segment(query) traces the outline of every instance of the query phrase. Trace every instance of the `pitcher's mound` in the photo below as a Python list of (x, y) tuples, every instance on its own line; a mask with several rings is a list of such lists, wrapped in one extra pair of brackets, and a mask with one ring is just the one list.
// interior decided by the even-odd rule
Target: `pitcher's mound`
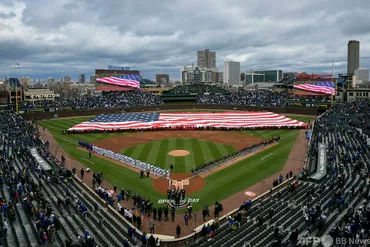
[(168, 152), (168, 155), (177, 157), (186, 156), (190, 154), (190, 152), (186, 150), (175, 150)]

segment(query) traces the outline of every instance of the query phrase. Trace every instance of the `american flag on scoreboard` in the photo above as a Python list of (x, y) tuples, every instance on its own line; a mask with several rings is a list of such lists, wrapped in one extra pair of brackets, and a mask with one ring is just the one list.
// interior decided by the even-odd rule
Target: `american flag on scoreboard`
[(139, 89), (140, 87), (140, 78), (138, 75), (130, 74), (132, 75), (114, 76), (98, 78), (96, 80), (97, 82), (120, 86), (131, 87)]
[(129, 129), (154, 128), (174, 127), (178, 126), (185, 127), (229, 127), (233, 128), (246, 127), (253, 127), (257, 128), (262, 127), (301, 127), (305, 126), (305, 123), (277, 114), (270, 112), (230, 112), (212, 113), (208, 112), (192, 113), (184, 113), (132, 113), (120, 114), (100, 115), (87, 121), (78, 124), (70, 128), (69, 131), (76, 130), (106, 130)]
[(335, 95), (335, 85), (331, 82), (317, 82), (319, 83), (307, 84), (300, 84), (294, 85), (294, 88), (297, 89), (313, 92), (326, 94)]

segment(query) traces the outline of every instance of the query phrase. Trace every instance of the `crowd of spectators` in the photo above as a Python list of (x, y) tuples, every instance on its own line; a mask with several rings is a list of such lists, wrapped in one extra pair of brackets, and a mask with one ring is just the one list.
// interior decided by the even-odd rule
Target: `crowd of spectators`
[[(73, 173), (67, 169), (55, 168), (49, 163), (51, 155), (47, 150), (48, 145), (43, 143), (38, 133), (31, 123), (25, 121), (18, 115), (10, 111), (1, 111), (0, 116), (0, 184), (1, 188), (0, 197), (0, 241), (3, 246), (39, 246), (49, 244), (56, 244), (69, 247), (73, 243), (79, 242), (79, 246), (88, 247), (105, 246), (112, 241), (111, 237), (101, 239), (103, 232), (98, 234), (93, 225), (74, 224), (70, 221), (79, 222), (82, 218), (86, 218), (85, 222), (93, 222), (91, 217), (96, 218), (86, 202), (86, 194), (82, 195), (83, 191), (76, 192), (74, 186), (71, 185)], [(129, 241), (122, 236), (115, 239), (124, 239), (119, 243), (126, 247), (130, 246)], [(103, 220), (110, 221), (107, 213)], [(32, 150), (36, 150), (37, 156)]]
[(122, 92), (113, 92), (104, 94), (100, 96), (85, 96), (69, 98), (67, 97), (62, 97), (58, 98), (53, 101), (49, 100), (45, 100), (32, 102), (22, 102), (19, 106), (20, 109), (46, 108), (57, 107), (75, 107), (81, 109), (113, 108), (120, 108), (138, 106), (152, 106), (164, 104), (160, 98), (160, 97), (147, 92), (135, 91), (126, 91)]
[[(370, 210), (368, 200), (370, 189), (370, 176), (369, 149), (367, 142), (370, 129), (369, 101), (358, 101), (350, 103), (339, 103), (329, 110), (315, 122), (309, 153), (310, 159), (317, 159), (318, 143), (327, 143), (327, 174), (323, 181), (319, 181), (317, 186), (304, 182), (309, 178), (305, 175), (303, 180), (291, 182), (286, 188), (287, 193), (279, 191), (268, 199), (259, 201), (255, 206), (251, 201), (244, 201), (238, 212), (232, 217), (228, 217), (227, 227), (231, 229), (230, 238), (224, 241), (234, 240), (239, 242), (243, 240), (252, 240), (256, 243), (267, 243), (273, 240), (273, 246), (293, 246), (297, 243), (300, 231), (305, 236), (327, 232), (335, 239), (339, 238), (365, 240), (370, 237)], [(0, 184), (5, 183), (9, 201), (4, 197), (0, 199), (6, 221), (1, 220), (3, 237), (7, 234), (8, 220), (12, 225), (19, 215), (14, 205), (22, 201), (22, 205), (26, 213), (34, 219), (40, 243), (54, 242), (61, 224), (52, 203), (44, 197), (41, 184), (52, 184), (53, 180), (58, 183), (67, 183), (71, 175), (70, 171), (60, 170), (57, 176), (45, 173), (37, 164), (29, 153), (28, 148), (41, 146), (40, 138), (32, 126), (15, 113), (0, 113), (0, 125), (2, 146), (12, 148), (2, 149), (0, 160)], [(168, 207), (155, 208), (149, 199), (144, 199), (135, 193), (132, 197), (130, 191), (122, 188), (120, 194), (114, 187), (114, 193), (101, 186), (101, 180), (95, 187), (96, 192), (111, 205), (115, 205), (113, 195), (117, 195), (117, 202), (130, 198), (134, 199), (134, 209), (124, 208), (121, 204), (117, 203), (117, 210), (140, 230), (141, 226), (141, 219), (140, 215), (153, 213), (154, 219), (162, 220), (162, 214), (167, 221), (169, 212)], [(72, 204), (83, 217), (89, 214), (88, 210), (83, 201), (71, 193), (66, 185), (64, 198), (58, 198), (58, 204)], [(217, 224), (204, 226), (202, 231), (214, 240), (219, 241), (217, 236), (218, 222)], [(87, 231), (77, 239), (86, 246), (96, 246), (94, 239)], [(238, 155), (242, 152), (247, 152), (254, 148), (279, 140), (278, 137), (252, 147), (248, 147), (232, 155)], [(250, 226), (257, 227), (257, 232), (252, 228), (244, 235), (237, 235), (239, 230), (245, 227), (245, 222), (250, 222)], [(290, 222), (285, 216), (295, 219), (296, 211), (299, 207), (300, 217), (291, 222), (291, 229), (283, 228)], [(149, 221), (150, 232), (155, 233), (155, 221)], [(13, 164), (24, 164), (26, 168), (15, 170)], [(283, 182), (283, 174), (274, 183), (275, 187)], [(271, 225), (279, 217), (286, 221)], [(298, 183), (306, 185), (308, 189), (300, 190)], [(270, 234), (273, 239), (262, 240), (266, 237), (262, 233)], [(144, 237), (143, 243), (147, 241), (156, 242), (152, 234), (150, 241)], [(130, 228), (131, 235), (137, 235), (136, 230)], [(204, 216), (208, 216), (207, 208), (203, 208)], [(288, 173), (285, 178), (292, 179), (292, 173)], [(204, 169), (216, 163), (204, 164)], [(249, 220), (255, 216), (256, 225)], [(32, 174), (37, 177), (37, 184), (32, 178)], [(207, 242), (203, 242), (200, 246), (207, 246)], [(269, 96), (269, 104), (274, 97)], [(273, 229), (272, 234), (265, 231)], [(13, 154), (17, 154), (16, 161)], [(72, 238), (65, 241), (72, 242)], [(187, 212), (184, 217), (186, 225), (186, 218)], [(235, 240), (235, 235), (240, 236)]]
[[(171, 215), (171, 219), (174, 223), (175, 215), (175, 208), (170, 209), (167, 205), (160, 207), (155, 206), (150, 199), (146, 199), (135, 192), (131, 196), (131, 190), (126, 190), (123, 187), (119, 192), (115, 185), (113, 190), (105, 189), (100, 183), (95, 185), (95, 192), (112, 207), (116, 206), (116, 210), (129, 222), (134, 225), (137, 229), (141, 231), (146, 228), (142, 226), (145, 215), (146, 216), (151, 219), (149, 223), (149, 230), (152, 236), (148, 237), (144, 231), (142, 236), (139, 236), (135, 228), (128, 226), (128, 235), (140, 240), (143, 246), (160, 246), (160, 241), (158, 237), (154, 238), (153, 234), (155, 233), (155, 220), (159, 222), (165, 222), (169, 221), (169, 212)], [(123, 206), (125, 200), (127, 201), (131, 199), (133, 202), (133, 207), (131, 208)]]
[(225, 89), (222, 88), (217, 86), (203, 85), (188, 85), (184, 86), (178, 86), (171, 89), (163, 93), (166, 94), (174, 94), (181, 95), (190, 94), (194, 95), (209, 94), (229, 94), (230, 92)]
[(217, 104), (238, 105), (246, 106), (269, 107), (283, 107), (288, 97), (288, 93), (286, 91), (276, 92), (268, 90), (249, 90), (251, 91), (246, 91), (242, 93), (235, 93), (227, 95), (199, 95), (197, 99), (197, 104)]
[(216, 86), (200, 85), (191, 85), (187, 86), (182, 86), (176, 87), (170, 90), (169, 89), (169, 93), (174, 94), (202, 94), (206, 93), (213, 94), (218, 94), (229, 93), (228, 91), (222, 88)]
[(369, 118), (370, 101), (358, 101), (350, 103), (338, 103), (315, 121), (309, 152), (310, 160), (318, 161), (318, 144), (323, 143), (327, 145), (326, 152), (327, 159), (326, 166), (326, 176), (312, 184), (313, 179), (310, 175), (315, 175), (320, 170), (304, 170), (294, 177), (291, 171), (284, 177), (290, 180), (286, 188), (280, 186), (284, 180), (283, 173), (275, 180), (267, 198), (261, 198), (255, 202), (249, 201), (243, 203), (236, 214), (228, 217), (228, 222), (221, 225), (220, 229), (216, 231), (208, 226), (204, 226), (205, 238), (209, 238), (210, 242), (204, 243), (204, 239), (192, 246), (217, 246), (221, 244), (236, 246), (287, 246), (303, 246), (302, 243), (308, 244), (306, 240), (311, 237), (329, 234), (333, 239), (334, 243), (340, 241), (347, 247), (350, 242), (362, 243), (370, 238), (369, 224), (370, 220), (370, 204), (368, 200), (370, 191), (370, 158), (368, 116)]
[[(2, 196), (0, 200), (1, 209), (4, 219), (2, 223), (2, 232), (1, 237), (6, 237), (8, 234), (8, 228), (14, 229), (14, 225), (17, 220), (20, 221), (18, 208), (15, 206), (20, 203), (28, 217), (34, 219), (37, 233), (39, 237), (38, 241), (42, 244), (54, 241), (56, 231), (60, 229), (60, 222), (58, 217), (55, 213), (48, 199), (42, 192), (38, 182), (31, 177), (31, 170), (33, 170), (39, 179), (48, 179), (42, 169), (38, 167), (35, 159), (28, 153), (28, 148), (37, 146), (41, 143), (39, 138), (29, 123), (24, 122), (20, 116), (10, 112), (0, 112), (1, 145), (0, 170), (0, 175), (1, 187), (5, 186), (6, 194), (2, 188)], [(14, 165), (21, 162), (27, 165), (22, 170)], [(30, 241), (26, 238), (26, 242)]]

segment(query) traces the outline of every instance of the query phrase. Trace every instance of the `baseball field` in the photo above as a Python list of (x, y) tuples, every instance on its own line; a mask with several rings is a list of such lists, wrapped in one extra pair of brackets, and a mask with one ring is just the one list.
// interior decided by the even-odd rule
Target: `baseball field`
[[(193, 204), (194, 210), (200, 210), (204, 204), (213, 204), (217, 201), (227, 198), (280, 171), (286, 162), (298, 134), (300, 130), (259, 130), (237, 131), (174, 131), (103, 133), (62, 135), (62, 131), (87, 119), (83, 118), (74, 118), (54, 119), (40, 122), (39, 125), (47, 128), (48, 134), (53, 136), (63, 150), (72, 158), (95, 171), (102, 171), (105, 179), (108, 183), (117, 185), (118, 188), (124, 187), (154, 201), (166, 199), (166, 195), (156, 188), (155, 178), (140, 179), (138, 172), (105, 158), (94, 155), (89, 159), (86, 151), (77, 147), (78, 141), (82, 141), (95, 144), (96, 146), (112, 150), (145, 162), (167, 169), (172, 163), (174, 166), (174, 173), (189, 174), (192, 168), (234, 152), (242, 148), (269, 138), (279, 135), (281, 139), (278, 144), (227, 167), (202, 177), (205, 186), (191, 194), (190, 197), (199, 198), (201, 202)], [(314, 118), (302, 116), (287, 116), (306, 123)]]

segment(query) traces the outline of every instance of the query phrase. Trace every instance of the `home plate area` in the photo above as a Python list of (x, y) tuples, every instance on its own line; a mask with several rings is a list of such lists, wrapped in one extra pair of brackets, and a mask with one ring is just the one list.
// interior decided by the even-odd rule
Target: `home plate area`
[[(169, 178), (163, 178), (165, 177), (158, 178), (154, 181), (153, 186), (156, 190), (163, 194), (163, 198), (157, 202), (160, 204), (166, 203), (169, 207), (184, 208), (191, 203), (199, 203), (201, 198), (191, 198), (191, 194), (200, 190), (206, 185), (205, 180), (199, 176), (192, 176), (192, 174), (180, 173), (172, 173)], [(169, 200), (167, 194), (168, 190), (181, 190), (181, 189), (185, 190), (185, 199), (181, 200), (179, 205), (175, 205), (175, 200)]]
[(177, 202), (172, 197), (172, 200), (169, 199), (165, 200), (161, 200), (161, 203), (167, 203), (168, 206), (172, 208), (172, 207), (177, 208), (185, 208), (192, 203), (197, 202), (199, 202), (199, 198), (193, 198), (187, 197), (186, 190), (187, 187), (191, 185), (189, 179), (177, 180), (168, 178), (169, 183), (168, 188), (169, 191), (174, 191), (178, 193), (182, 193), (183, 190), (185, 194), (185, 195), (180, 197), (182, 198)]
[(170, 190), (175, 189), (187, 189), (185, 188), (183, 187), (185, 186), (189, 186), (190, 184), (189, 179), (181, 180), (181, 181), (169, 179), (168, 178), (169, 182), (169, 188)]

